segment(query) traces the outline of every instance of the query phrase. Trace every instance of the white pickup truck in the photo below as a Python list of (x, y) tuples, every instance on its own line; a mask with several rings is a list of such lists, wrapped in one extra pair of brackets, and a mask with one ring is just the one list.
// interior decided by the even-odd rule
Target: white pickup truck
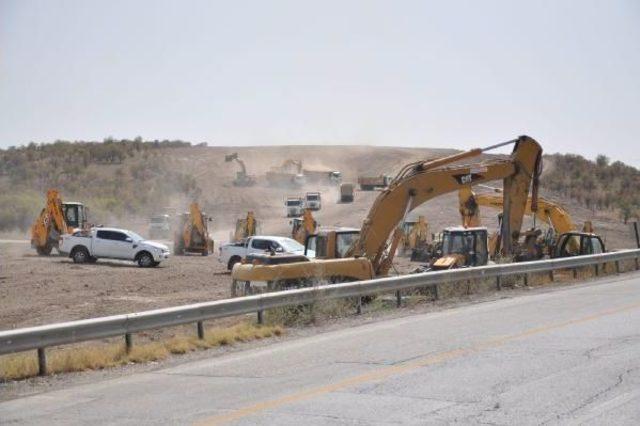
[[(272, 236), (253, 236), (238, 242), (225, 244), (219, 248), (219, 262), (226, 264), (228, 269), (232, 270), (234, 265), (242, 260), (248, 255), (254, 253), (262, 253), (269, 252), (295, 254), (304, 255), (305, 247), (296, 241), (288, 237)], [(307, 256), (313, 256), (313, 253), (308, 253)]]
[(156, 242), (146, 240), (134, 232), (122, 229), (101, 227), (91, 229), (88, 233), (84, 231), (79, 231), (71, 235), (63, 235), (59, 251), (67, 255), (76, 263), (94, 262), (101, 258), (136, 261), (140, 267), (151, 267), (158, 266), (163, 260), (168, 259), (170, 254), (169, 249), (166, 245)]

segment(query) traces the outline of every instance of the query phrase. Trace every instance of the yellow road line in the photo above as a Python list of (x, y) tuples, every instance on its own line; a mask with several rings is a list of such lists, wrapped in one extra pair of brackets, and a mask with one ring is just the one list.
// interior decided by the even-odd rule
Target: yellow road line
[(567, 321), (529, 329), (519, 333), (478, 343), (469, 347), (464, 347), (434, 354), (395, 365), (382, 368), (326, 385), (305, 390), (278, 398), (257, 403), (252, 405), (237, 409), (230, 413), (214, 416), (195, 422), (198, 426), (222, 424), (236, 420), (270, 409), (340, 390), (351, 386), (382, 379), (395, 375), (427, 366), (441, 363), (473, 353), (501, 346), (511, 341), (574, 325), (592, 321), (604, 317), (639, 308), (640, 303), (605, 311), (577, 319)]

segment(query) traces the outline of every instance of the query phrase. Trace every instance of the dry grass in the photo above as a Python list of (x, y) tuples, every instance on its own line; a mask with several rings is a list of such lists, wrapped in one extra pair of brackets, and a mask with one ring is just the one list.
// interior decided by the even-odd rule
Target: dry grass
[[(177, 335), (163, 342), (155, 342), (135, 344), (128, 354), (123, 344), (106, 344), (81, 347), (73, 347), (49, 351), (47, 355), (47, 366), (49, 374), (103, 369), (133, 363), (143, 363), (165, 359), (171, 354), (183, 354), (197, 350), (201, 350), (210, 348), (282, 335), (285, 331), (281, 326), (275, 325), (261, 326), (246, 322), (227, 328), (212, 328), (205, 331), (205, 339), (201, 340), (196, 337), (183, 335)], [(18, 380), (36, 376), (38, 372), (37, 356), (32, 352), (0, 356), (0, 381)]]

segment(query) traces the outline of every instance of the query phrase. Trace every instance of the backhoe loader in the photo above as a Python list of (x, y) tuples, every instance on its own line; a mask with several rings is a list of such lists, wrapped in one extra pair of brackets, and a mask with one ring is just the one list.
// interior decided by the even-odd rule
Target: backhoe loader
[(238, 164), (242, 170), (236, 172), (236, 177), (233, 183), (236, 186), (253, 186), (256, 182), (254, 177), (247, 174), (246, 169), (245, 163), (239, 159), (237, 151), (231, 154), (225, 155), (225, 162), (230, 162), (235, 160)]
[(292, 226), (292, 233), (291, 231), (292, 238), (302, 244), (305, 244), (307, 237), (315, 233), (318, 227), (318, 225), (312, 214), (311, 209), (305, 208), (302, 218), (293, 218), (291, 222)]
[(402, 254), (410, 253), (411, 260), (424, 260), (429, 250), (429, 228), (425, 216), (420, 215), (416, 221), (404, 221), (402, 225), (403, 236), (399, 244)]
[(184, 213), (178, 216), (178, 221), (174, 237), (174, 255), (183, 255), (188, 252), (202, 254), (202, 256), (206, 256), (214, 250), (214, 243), (209, 235), (207, 222), (212, 221), (200, 209), (198, 204), (194, 202), (190, 204), (190, 209), (188, 213)]
[[(381, 191), (363, 222), (360, 233), (342, 253), (327, 251), (327, 258), (322, 258), (322, 251), (318, 249), (318, 237), (310, 236), (307, 240), (307, 247), (315, 242), (315, 260), (276, 265), (254, 264), (238, 264), (233, 268), (232, 277), (235, 286), (252, 289), (252, 282), (268, 283), (267, 288), (274, 289), (308, 285), (318, 281), (333, 282), (370, 279), (376, 276), (386, 276), (391, 267), (395, 252), (402, 235), (401, 225), (409, 212), (426, 202), (440, 195), (456, 191), (462, 187), (502, 179), (504, 189), (505, 220), (502, 225), (502, 251), (509, 256), (519, 235), (527, 200), (532, 182), (534, 199), (537, 194), (537, 182), (541, 167), (541, 146), (529, 136), (522, 136), (514, 140), (481, 149), (475, 149), (450, 156), (426, 161), (417, 161), (404, 166), (385, 190)], [(461, 160), (476, 158), (486, 151), (513, 143), (513, 152), (509, 158), (478, 161), (468, 164), (459, 164)], [(327, 243), (332, 243), (335, 249), (343, 231), (337, 230), (326, 235)], [(352, 236), (354, 231), (346, 231)]]
[(237, 219), (236, 224), (235, 232), (230, 240), (233, 242), (237, 242), (249, 237), (256, 235), (257, 231), (257, 221), (253, 211), (248, 211), (246, 218)]
[(36, 250), (39, 255), (49, 255), (54, 247), (58, 249), (59, 240), (61, 235), (72, 233), (80, 229), (84, 229), (88, 227), (87, 218), (87, 210), (83, 204), (78, 202), (69, 202), (63, 203), (58, 191), (50, 188), (47, 192), (47, 198), (46, 205), (43, 209), (31, 228), (31, 246)]

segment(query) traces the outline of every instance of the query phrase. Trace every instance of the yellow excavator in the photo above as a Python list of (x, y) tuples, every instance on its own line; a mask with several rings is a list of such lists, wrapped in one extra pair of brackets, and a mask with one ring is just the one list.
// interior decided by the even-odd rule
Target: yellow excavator
[(286, 159), (280, 167), (273, 167), (268, 171), (267, 171), (265, 176), (267, 181), (270, 185), (277, 185), (291, 186), (289, 185), (299, 186), (305, 183), (305, 178), (303, 172), (301, 160)]
[(178, 216), (178, 221), (174, 238), (174, 254), (179, 255), (183, 255), (188, 252), (193, 253), (200, 253), (203, 257), (214, 251), (214, 243), (209, 235), (207, 223), (211, 221), (200, 209), (199, 204), (194, 202), (190, 204), (190, 209), (188, 213), (184, 213)]
[(232, 242), (237, 242), (249, 237), (256, 235), (257, 231), (257, 221), (253, 211), (248, 211), (246, 218), (237, 219), (236, 224), (235, 232), (232, 237)]
[(318, 223), (313, 217), (311, 209), (305, 208), (302, 218), (293, 218), (291, 222), (292, 226), (292, 238), (302, 244), (305, 244), (307, 237), (315, 233), (318, 227)]
[[(510, 254), (521, 228), (529, 190), (533, 186), (534, 200), (537, 193), (537, 183), (541, 168), (542, 149), (536, 141), (525, 135), (514, 140), (481, 149), (475, 149), (450, 156), (426, 161), (418, 161), (405, 165), (385, 189), (379, 194), (364, 221), (359, 235), (354, 238), (354, 230), (336, 230), (308, 237), (306, 242), (307, 260), (282, 263), (275, 259), (271, 262), (268, 257), (260, 262), (237, 264), (232, 271), (233, 288), (243, 291), (252, 288), (252, 283), (267, 283), (267, 289), (287, 288), (307, 285), (318, 281), (333, 282), (368, 279), (387, 275), (402, 235), (401, 225), (409, 212), (437, 196), (458, 190), (462, 187), (502, 179), (504, 189), (504, 211), (502, 251), (506, 254)], [(483, 152), (510, 144), (515, 146), (509, 158), (478, 161), (467, 164), (459, 164), (463, 160), (479, 157)], [(321, 247), (333, 247), (333, 251), (329, 249), (320, 250)]]
[(79, 229), (84, 229), (88, 227), (87, 216), (87, 209), (82, 203), (76, 202), (62, 202), (59, 191), (50, 188), (47, 192), (47, 198), (46, 205), (41, 212), (31, 227), (31, 246), (36, 249), (38, 255), (49, 255), (53, 248), (58, 248), (59, 239), (61, 235), (75, 232)]
[[(540, 258), (546, 255), (551, 255), (561, 235), (573, 232), (578, 232), (577, 228), (568, 212), (558, 204), (538, 196), (536, 210), (532, 210), (533, 199), (529, 196), (525, 209), (525, 215), (534, 217), (534, 227), (523, 233), (524, 241), (520, 243), (520, 249), (516, 256), (523, 260), (530, 260)], [(479, 226), (480, 222), (479, 215), (479, 206), (494, 208), (498, 210), (503, 210), (503, 197), (501, 188), (490, 188), (493, 193), (481, 193), (477, 194), (468, 187), (464, 187), (459, 192), (460, 210), (463, 226)], [(498, 232), (489, 238), (489, 253), (493, 257), (499, 249), (500, 238)], [(591, 221), (585, 221), (581, 233), (595, 235)], [(537, 222), (547, 224), (548, 230), (544, 235), (537, 229)], [(579, 247), (570, 247), (569, 249), (579, 252)], [(573, 244), (577, 239), (571, 239), (569, 245)], [(499, 221), (503, 220), (499, 215)]]
[(236, 186), (253, 186), (256, 182), (254, 177), (247, 174), (246, 169), (245, 163), (238, 157), (238, 153), (235, 152), (231, 154), (225, 155), (225, 162), (229, 162), (233, 161), (237, 162), (241, 169), (241, 170), (236, 172), (236, 177), (233, 183)]

